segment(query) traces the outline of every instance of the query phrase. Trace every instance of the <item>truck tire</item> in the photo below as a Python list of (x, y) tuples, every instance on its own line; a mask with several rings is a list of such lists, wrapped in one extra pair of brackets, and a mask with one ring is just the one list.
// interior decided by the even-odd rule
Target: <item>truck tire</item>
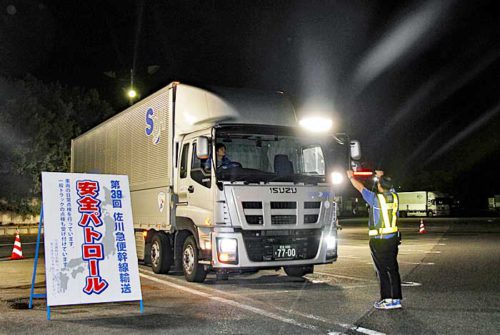
[(291, 277), (302, 277), (307, 274), (312, 273), (314, 272), (314, 268), (313, 264), (308, 266), (284, 266), (283, 268), (286, 274)]
[(151, 266), (154, 272), (158, 274), (167, 274), (173, 262), (173, 258), (172, 253), (170, 240), (165, 234), (161, 233), (156, 233), (153, 237), (151, 243), (150, 256), (151, 262)]
[(182, 261), (183, 270), (185, 278), (189, 282), (197, 282), (201, 283), (205, 280), (207, 273), (205, 269), (203, 264), (199, 264), (199, 257), (198, 248), (195, 239), (192, 235), (187, 237), (185, 241), (183, 246)]
[(429, 217), (433, 217), (434, 215), (433, 211), (428, 211), (427, 216)]

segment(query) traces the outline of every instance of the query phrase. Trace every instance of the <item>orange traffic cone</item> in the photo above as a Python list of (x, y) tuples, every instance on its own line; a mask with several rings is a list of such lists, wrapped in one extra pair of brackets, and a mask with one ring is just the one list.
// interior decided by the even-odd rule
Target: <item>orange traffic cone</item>
[(11, 257), (11, 260), (22, 259), (24, 258), (22, 254), (22, 249), (21, 242), (19, 234), (19, 231), (16, 231), (16, 236), (14, 245)]
[(423, 234), (427, 233), (426, 228), (425, 230), (425, 226), (422, 218), (420, 221), (419, 234)]

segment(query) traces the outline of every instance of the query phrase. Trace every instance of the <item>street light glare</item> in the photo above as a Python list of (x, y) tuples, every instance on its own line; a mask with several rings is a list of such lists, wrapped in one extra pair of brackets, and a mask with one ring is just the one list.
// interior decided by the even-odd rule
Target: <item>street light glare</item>
[(319, 117), (309, 117), (300, 120), (299, 123), (300, 126), (310, 131), (317, 132), (325, 132), (331, 129), (333, 124), (332, 120), (327, 118)]
[(128, 90), (127, 94), (129, 98), (135, 98), (137, 96), (137, 92), (132, 88)]

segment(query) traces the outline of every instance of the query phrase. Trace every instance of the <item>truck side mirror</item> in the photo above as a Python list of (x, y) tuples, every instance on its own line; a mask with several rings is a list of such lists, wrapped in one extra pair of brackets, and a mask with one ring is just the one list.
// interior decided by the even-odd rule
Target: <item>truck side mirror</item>
[(361, 159), (361, 153), (360, 142), (357, 140), (351, 140), (350, 143), (350, 153), (351, 157), (353, 160), (357, 160)]
[(204, 136), (201, 136), (197, 138), (196, 153), (196, 155), (198, 159), (208, 159), (209, 157), (209, 142), (208, 138)]

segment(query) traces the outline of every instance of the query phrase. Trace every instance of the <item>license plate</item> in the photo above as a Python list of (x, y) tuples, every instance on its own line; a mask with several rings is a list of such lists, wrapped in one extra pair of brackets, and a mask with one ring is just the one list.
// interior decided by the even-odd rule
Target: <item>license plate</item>
[(278, 246), (274, 246), (274, 258), (277, 260), (288, 260), (295, 259), (297, 256), (297, 249), (295, 245), (276, 245)]

